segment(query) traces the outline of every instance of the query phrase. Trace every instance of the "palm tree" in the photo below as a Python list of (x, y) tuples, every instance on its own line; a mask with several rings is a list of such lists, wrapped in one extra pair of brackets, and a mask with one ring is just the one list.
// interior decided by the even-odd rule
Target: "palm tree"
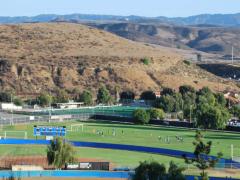
[(53, 165), (57, 168), (59, 169), (63, 167), (66, 163), (70, 163), (74, 162), (74, 159), (75, 151), (72, 145), (62, 140), (64, 139), (57, 137), (56, 139), (51, 141), (50, 144), (47, 149), (47, 155), (48, 163), (49, 165)]

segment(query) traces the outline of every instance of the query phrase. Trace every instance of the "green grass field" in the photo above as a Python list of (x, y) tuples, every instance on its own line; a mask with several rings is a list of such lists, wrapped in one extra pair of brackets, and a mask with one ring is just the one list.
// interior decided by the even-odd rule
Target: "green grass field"
[[(143, 126), (135, 125), (101, 122), (91, 121), (87, 122), (71, 121), (72, 122), (56, 123), (51, 123), (51, 125), (66, 125), (69, 130), (71, 124), (84, 124), (83, 133), (80, 127), (78, 131), (67, 133), (67, 140), (101, 142), (125, 144), (148, 146), (151, 147), (159, 147), (187, 151), (192, 152), (194, 148), (192, 144), (194, 138), (195, 132), (188, 129), (182, 129), (162, 127)], [(182, 159), (173, 158), (164, 156), (124, 151), (84, 148), (77, 148), (77, 152), (78, 156), (108, 160), (120, 166), (130, 166), (132, 167), (137, 165), (139, 161), (154, 159), (167, 164), (171, 159), (178, 163), (185, 163)], [(223, 153), (225, 158), (230, 158), (230, 147), (232, 143), (236, 150), (234, 153), (239, 156), (240, 154), (239, 150), (240, 146), (239, 142), (240, 138), (240, 134), (217, 132), (204, 132), (206, 142), (207, 141), (213, 141), (212, 155), (216, 155), (220, 151)], [(46, 154), (46, 147), (42, 146), (31, 146), (31, 149), (22, 146), (2, 145), (0, 148), (0, 154), (3, 155), (9, 154), (10, 155), (25, 155)], [(5, 126), (0, 132), (0, 136), (4, 136), (4, 131), (24, 131), (28, 132), (28, 138), (33, 138), (33, 124), (29, 125)], [(24, 133), (8, 133), (7, 136), (15, 137), (16, 136), (24, 138)], [(178, 142), (175, 136), (179, 136), (183, 137), (183, 142)], [(170, 143), (164, 141), (169, 135)], [(98, 131), (102, 131), (103, 135), (96, 134)], [(112, 135), (115, 130), (116, 136)], [(160, 135), (161, 141), (159, 138)]]
[[(130, 167), (134, 168), (140, 161), (147, 160), (151, 160), (153, 159), (157, 161), (165, 164), (168, 165), (169, 161), (173, 160), (175, 162), (181, 164), (183, 164), (184, 161), (181, 159), (170, 157), (152, 154), (133, 152), (124, 151), (116, 150), (103, 149), (87, 148), (76, 148), (76, 156), (80, 158), (88, 158), (100, 160), (108, 161), (112, 162), (115, 166), (119, 166)], [(20, 145), (0, 145), (0, 151), (1, 157), (5, 157), (24, 156), (32, 156), (39, 155), (46, 156), (46, 146), (38, 145), (24, 145), (26, 146)]]

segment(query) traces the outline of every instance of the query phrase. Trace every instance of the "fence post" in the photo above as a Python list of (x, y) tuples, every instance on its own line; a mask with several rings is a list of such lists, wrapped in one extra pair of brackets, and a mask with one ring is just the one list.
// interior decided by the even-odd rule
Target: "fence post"
[(27, 139), (27, 132), (25, 132), (24, 140), (25, 139)]

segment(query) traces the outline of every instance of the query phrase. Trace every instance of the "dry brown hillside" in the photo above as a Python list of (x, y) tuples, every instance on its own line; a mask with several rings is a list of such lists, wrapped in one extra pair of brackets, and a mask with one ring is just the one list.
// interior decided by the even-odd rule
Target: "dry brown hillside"
[[(82, 90), (87, 88), (95, 92), (102, 82), (107, 85), (109, 89), (113, 90), (117, 85), (121, 89), (129, 89), (138, 92), (149, 89), (158, 90), (161, 86), (165, 86), (177, 88), (181, 84), (190, 84), (198, 88), (207, 85), (216, 90), (223, 90), (228, 87), (238, 89), (234, 84), (228, 83), (192, 65), (189, 66), (183, 63), (183, 58), (178, 54), (164, 48), (156, 47), (135, 42), (121, 38), (110, 33), (82, 25), (66, 23), (39, 23), (34, 24), (10, 25), (0, 25), (0, 88), (6, 90), (13, 89), (18, 93), (38, 93), (42, 91), (52, 90), (58, 87), (66, 89), (70, 91), (76, 88)], [(144, 65), (140, 60), (146, 56), (150, 61), (150, 65)]]

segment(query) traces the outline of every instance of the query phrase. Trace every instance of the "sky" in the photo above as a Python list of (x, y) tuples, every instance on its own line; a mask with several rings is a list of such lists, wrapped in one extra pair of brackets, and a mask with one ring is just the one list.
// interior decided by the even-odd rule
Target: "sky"
[(0, 0), (0, 16), (32, 16), (40, 14), (59, 14), (59, 15), (76, 13), (87, 14), (97, 14), (120, 15), (136, 15), (152, 17), (160, 16), (177, 17), (183, 17), (200, 14), (206, 14), (204, 13), (213, 14), (220, 13), (225, 14), (240, 13), (240, 0)]

